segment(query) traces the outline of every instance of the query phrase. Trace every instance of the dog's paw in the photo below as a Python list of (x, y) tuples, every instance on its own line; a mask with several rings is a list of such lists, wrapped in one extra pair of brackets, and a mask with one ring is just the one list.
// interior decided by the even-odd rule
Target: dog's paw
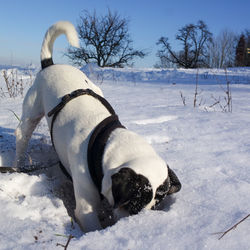
[(103, 228), (105, 228), (114, 224), (115, 224), (115, 218), (113, 213), (113, 209), (106, 198), (103, 198), (102, 202), (101, 200), (101, 205), (98, 211), (98, 216), (100, 223)]

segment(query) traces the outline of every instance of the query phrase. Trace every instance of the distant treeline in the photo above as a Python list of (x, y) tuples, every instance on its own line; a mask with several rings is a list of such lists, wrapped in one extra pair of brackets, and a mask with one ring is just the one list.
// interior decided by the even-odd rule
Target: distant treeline
[[(177, 32), (175, 38), (181, 48), (177, 51), (171, 48), (168, 36), (162, 36), (156, 43), (159, 47), (157, 54), (158, 62), (155, 63), (155, 67), (160, 67), (164, 68), (171, 67), (196, 68), (206, 67), (207, 68), (222, 68), (239, 66), (241, 67), (250, 66), (250, 30), (245, 30), (239, 35), (227, 29), (223, 30), (216, 37), (209, 31), (208, 27), (204, 21), (200, 20), (195, 24), (188, 24), (180, 28)], [(65, 55), (75, 64), (82, 66), (89, 63), (95, 63), (101, 67), (123, 67), (127, 65), (132, 65), (134, 58), (143, 58), (149, 54), (146, 50), (138, 50), (133, 48), (132, 40), (129, 33), (128, 24), (128, 19), (122, 17), (116, 12), (111, 12), (109, 9), (106, 15), (98, 16), (95, 11), (91, 13), (84, 11), (79, 20), (77, 27), (81, 43), (80, 49), (69, 48)]]

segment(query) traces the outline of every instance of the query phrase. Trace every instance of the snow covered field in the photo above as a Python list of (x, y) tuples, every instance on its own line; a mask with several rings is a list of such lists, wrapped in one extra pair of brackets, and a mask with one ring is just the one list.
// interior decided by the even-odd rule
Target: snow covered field
[[(51, 146), (48, 129), (45, 120), (40, 124), (32, 138), (28, 152), (28, 161), (48, 167), (48, 170), (37, 172), (31, 175), (21, 174), (0, 174), (0, 249), (63, 249), (58, 243), (65, 245), (70, 234), (75, 236), (68, 245), (68, 249), (183, 249), (222, 249), (245, 250), (250, 249), (250, 217), (233, 230), (227, 233), (222, 239), (218, 240), (221, 234), (213, 234), (225, 231), (250, 213), (250, 169), (249, 165), (250, 155), (250, 68), (228, 69), (226, 73), (231, 85), (233, 113), (222, 112), (222, 108), (225, 104), (226, 75), (224, 70), (211, 69), (191, 70), (153, 70), (125, 69), (121, 70), (99, 69), (92, 65), (83, 69), (96, 84), (102, 88), (104, 94), (119, 115), (121, 122), (128, 128), (144, 136), (177, 174), (182, 184), (181, 191), (166, 199), (160, 211), (143, 211), (137, 215), (122, 219), (112, 227), (99, 231), (83, 234), (67, 213), (72, 214), (74, 202), (71, 184), (61, 175), (56, 175), (57, 166), (55, 163), (57, 159)], [(14, 131), (18, 124), (17, 116), (21, 115), (22, 96), (12, 98), (2, 95), (4, 90), (3, 67), (1, 67), (0, 86), (0, 165), (7, 166), (13, 163), (15, 152), (15, 140)], [(20, 68), (18, 77), (22, 76), (24, 87), (30, 84), (30, 72)], [(198, 86), (197, 107), (193, 108), (195, 85), (198, 76)], [(186, 106), (184, 107), (180, 92), (185, 99)], [(221, 102), (215, 105), (217, 99)]]

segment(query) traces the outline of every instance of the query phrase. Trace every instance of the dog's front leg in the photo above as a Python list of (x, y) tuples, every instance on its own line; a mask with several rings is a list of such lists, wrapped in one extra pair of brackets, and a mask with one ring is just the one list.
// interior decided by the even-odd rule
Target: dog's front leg
[(70, 166), (79, 166), (76, 168), (71, 168), (76, 203), (75, 216), (78, 223), (83, 231), (86, 232), (98, 230), (102, 229), (98, 217), (98, 210), (100, 206), (101, 202), (99, 193), (91, 179), (88, 173), (83, 171), (88, 167), (86, 165), (86, 168), (75, 162)]
[(91, 205), (85, 200), (82, 199), (80, 200), (76, 198), (76, 203), (75, 216), (77, 221), (81, 228), (84, 232), (88, 232), (97, 230), (101, 230), (102, 228), (98, 218), (98, 214), (97, 212), (98, 208)]

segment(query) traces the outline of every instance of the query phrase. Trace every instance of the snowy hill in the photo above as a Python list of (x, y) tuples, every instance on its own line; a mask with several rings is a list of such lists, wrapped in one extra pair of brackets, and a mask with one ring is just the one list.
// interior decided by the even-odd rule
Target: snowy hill
[[(75, 237), (70, 241), (68, 249), (188, 249), (220, 249), (247, 250), (250, 246), (250, 217), (220, 239), (221, 234), (213, 234), (225, 231), (250, 213), (250, 170), (249, 166), (250, 154), (250, 132), (249, 128), (250, 118), (250, 68), (238, 68), (225, 70), (209, 69), (192, 70), (176, 69), (161, 70), (157, 69), (102, 69), (90, 65), (82, 69), (103, 91), (105, 96), (113, 106), (125, 126), (145, 137), (176, 173), (182, 183), (182, 190), (166, 200), (161, 211), (143, 211), (137, 215), (122, 219), (112, 227), (99, 231), (83, 234), (75, 222), (71, 221), (74, 202), (71, 184), (61, 175), (57, 175), (57, 158), (51, 146), (47, 124), (43, 119), (33, 136), (27, 153), (27, 161), (48, 167), (47, 169), (30, 175), (22, 174), (0, 174), (0, 207), (2, 216), (0, 218), (0, 249), (63, 249), (58, 243), (65, 245), (70, 234)], [(0, 165), (12, 165), (15, 153), (15, 140), (14, 131), (18, 123), (16, 116), (21, 116), (22, 96), (9, 97), (2, 74), (4, 69), (0, 69)], [(14, 75), (22, 82), (25, 92), (34, 77), (34, 72), (19, 68)], [(230, 82), (233, 112), (226, 112), (226, 85), (226, 81)], [(196, 84), (198, 82), (196, 108), (193, 107)], [(11, 74), (12, 69), (8, 69), (7, 74)]]

